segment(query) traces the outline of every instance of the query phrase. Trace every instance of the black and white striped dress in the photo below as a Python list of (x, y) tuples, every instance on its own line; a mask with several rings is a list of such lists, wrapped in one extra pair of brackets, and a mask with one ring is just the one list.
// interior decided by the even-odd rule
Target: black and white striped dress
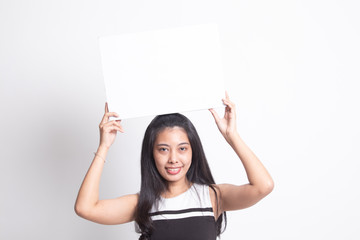
[(154, 224), (154, 230), (151, 239), (154, 240), (216, 240), (216, 225), (209, 192), (209, 187), (205, 185), (193, 184), (187, 191), (173, 198), (161, 198), (159, 202), (151, 208), (150, 215)]

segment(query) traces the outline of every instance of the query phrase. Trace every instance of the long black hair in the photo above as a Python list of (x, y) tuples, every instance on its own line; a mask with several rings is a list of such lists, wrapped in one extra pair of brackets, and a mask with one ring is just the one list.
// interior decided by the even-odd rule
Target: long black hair
[[(214, 186), (215, 182), (212, 175), (199, 137), (195, 128), (189, 119), (183, 115), (178, 113), (170, 114), (156, 116), (151, 122), (147, 128), (143, 139), (141, 155), (141, 186), (138, 204), (135, 215), (135, 220), (137, 224), (137, 228), (136, 231), (141, 234), (139, 240), (149, 240), (153, 229), (152, 221), (149, 215), (149, 212), (154, 204), (160, 199), (160, 194), (167, 190), (167, 181), (161, 176), (156, 167), (153, 155), (154, 143), (159, 133), (166, 128), (181, 127), (186, 131), (192, 150), (192, 163), (186, 175), (189, 182), (207, 185), (215, 192), (217, 207), (217, 213), (219, 210), (219, 204), (217, 192)], [(225, 219), (224, 230), (226, 226), (226, 214), (225, 212), (219, 216), (216, 222), (217, 234), (218, 236), (222, 231), (222, 226), (223, 218)]]

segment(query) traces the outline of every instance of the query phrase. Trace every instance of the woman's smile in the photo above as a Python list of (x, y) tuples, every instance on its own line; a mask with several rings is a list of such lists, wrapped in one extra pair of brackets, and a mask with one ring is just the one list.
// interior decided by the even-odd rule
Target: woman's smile
[(168, 171), (166, 172), (172, 175), (176, 175), (176, 174), (180, 173), (180, 172), (182, 168), (183, 167), (176, 167), (178, 168), (173, 167), (169, 167), (165, 169)]

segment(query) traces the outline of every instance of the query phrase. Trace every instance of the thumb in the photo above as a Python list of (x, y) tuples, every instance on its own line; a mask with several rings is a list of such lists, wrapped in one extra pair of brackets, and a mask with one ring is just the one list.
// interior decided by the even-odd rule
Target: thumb
[(209, 108), (209, 110), (213, 116), (214, 118), (216, 123), (218, 123), (220, 119), (219, 115), (218, 114), (215, 110), (211, 108), (210, 110)]

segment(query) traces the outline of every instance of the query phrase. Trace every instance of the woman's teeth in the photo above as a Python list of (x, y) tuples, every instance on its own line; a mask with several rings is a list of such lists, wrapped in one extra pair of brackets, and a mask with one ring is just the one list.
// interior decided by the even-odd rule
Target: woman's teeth
[(178, 168), (167, 168), (167, 172), (171, 174), (176, 174), (180, 172), (181, 168), (180, 167)]

